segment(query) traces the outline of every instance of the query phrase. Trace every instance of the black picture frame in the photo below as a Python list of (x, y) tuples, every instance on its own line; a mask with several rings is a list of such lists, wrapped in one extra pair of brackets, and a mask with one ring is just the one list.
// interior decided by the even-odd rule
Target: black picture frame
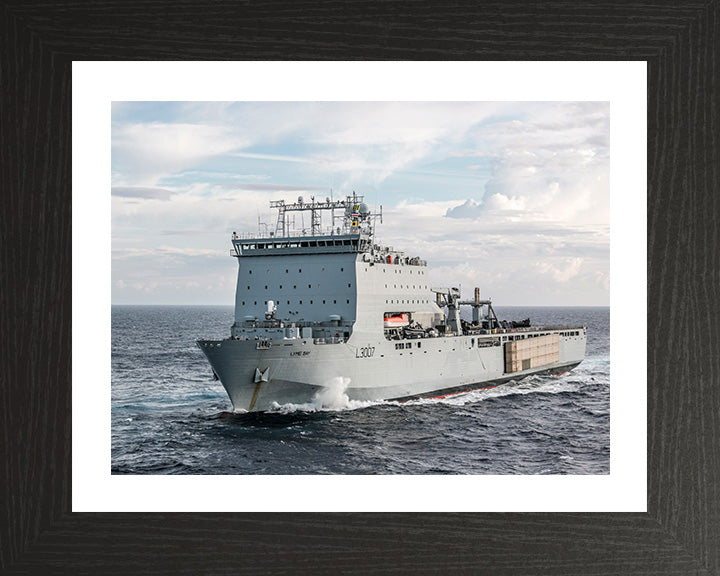
[[(718, 0), (671, 3), (643, 1), (535, 2), (324, 2), (159, 2), (47, 3), (7, 0), (0, 7), (0, 188), (4, 193), (0, 224), (2, 263), (0, 274), (0, 569), (3, 574), (313, 573), (622, 574), (720, 574), (720, 388), (718, 215), (720, 211), (720, 9)], [(72, 239), (71, 69), (73, 60), (196, 60), (273, 60), (646, 60), (648, 68), (648, 370), (648, 513), (634, 513), (239, 514), (110, 514), (71, 513), (71, 420), (71, 413), (72, 305), (72, 269)], [(629, 318), (622, 321), (627, 330), (642, 330), (643, 318)]]

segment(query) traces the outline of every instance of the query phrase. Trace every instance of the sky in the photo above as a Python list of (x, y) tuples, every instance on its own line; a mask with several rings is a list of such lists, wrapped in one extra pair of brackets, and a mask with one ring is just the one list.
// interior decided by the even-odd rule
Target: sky
[(471, 297), (475, 286), (497, 306), (609, 306), (610, 205), (609, 102), (113, 102), (112, 111), (112, 304), (233, 304), (237, 263), (231, 256), (231, 233), (257, 232), (259, 220), (274, 227), (275, 215), (268, 206), (271, 200), (334, 196), (335, 200), (356, 190), (373, 209), (382, 204), (383, 223), (376, 226), (376, 240), (427, 260), (432, 286), (460, 286), (464, 297)]

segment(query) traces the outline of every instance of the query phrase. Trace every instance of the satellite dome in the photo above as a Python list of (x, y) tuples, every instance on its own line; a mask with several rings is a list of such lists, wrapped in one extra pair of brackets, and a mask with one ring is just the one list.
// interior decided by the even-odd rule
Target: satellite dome
[(360, 203), (358, 211), (362, 216), (366, 216), (369, 212), (369, 210), (368, 206), (364, 203)]

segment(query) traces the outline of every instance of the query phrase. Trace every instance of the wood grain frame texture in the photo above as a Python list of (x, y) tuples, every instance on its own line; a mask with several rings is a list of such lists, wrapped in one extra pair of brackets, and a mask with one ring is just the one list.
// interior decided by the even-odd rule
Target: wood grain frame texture
[[(720, 575), (720, 296), (718, 224), (720, 185), (720, 0), (680, 2), (641, 1), (449, 2), (437, 6), (428, 1), (246, 2), (219, 0), (206, 3), (125, 0), (34, 2), (7, 0), (0, 4), (0, 185), (2, 191), (0, 297), (0, 570), (4, 574), (276, 574), (309, 573), (505, 574), (512, 575), (581, 574)], [(76, 60), (141, 60), (233, 59), (238, 60), (646, 60), (648, 64), (648, 513), (380, 514), (71, 514), (71, 61)]]

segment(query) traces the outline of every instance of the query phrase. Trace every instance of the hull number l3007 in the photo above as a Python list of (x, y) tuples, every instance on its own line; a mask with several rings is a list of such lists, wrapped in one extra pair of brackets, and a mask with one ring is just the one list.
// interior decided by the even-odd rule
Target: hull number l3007
[(367, 346), (368, 347), (363, 347), (356, 349), (356, 358), (368, 358), (373, 357), (375, 351), (375, 347)]

